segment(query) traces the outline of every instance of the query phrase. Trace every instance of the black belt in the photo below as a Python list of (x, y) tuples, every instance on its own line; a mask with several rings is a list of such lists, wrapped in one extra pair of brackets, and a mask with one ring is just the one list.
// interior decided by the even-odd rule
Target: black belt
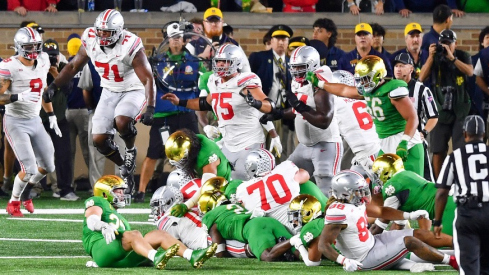
[(481, 208), (488, 202), (485, 202), (479, 201), (478, 197), (472, 196), (468, 196), (470, 197), (457, 197), (457, 206), (466, 206), (470, 208)]

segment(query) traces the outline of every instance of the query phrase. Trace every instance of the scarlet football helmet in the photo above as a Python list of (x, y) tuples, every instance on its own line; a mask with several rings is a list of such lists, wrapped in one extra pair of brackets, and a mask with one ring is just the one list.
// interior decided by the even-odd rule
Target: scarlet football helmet
[(42, 38), (38, 31), (32, 28), (28, 27), (20, 28), (16, 33), (14, 37), (14, 46), (19, 56), (21, 56), (29, 60), (36, 60), (40, 54), (42, 50)]
[[(108, 46), (116, 43), (119, 39), (121, 37), (124, 25), (124, 21), (122, 16), (119, 11), (111, 9), (107, 9), (98, 15), (95, 22), (94, 26), (96, 30), (97, 40), (100, 46)], [(106, 31), (112, 33), (107, 37), (102, 35), (102, 31)]]

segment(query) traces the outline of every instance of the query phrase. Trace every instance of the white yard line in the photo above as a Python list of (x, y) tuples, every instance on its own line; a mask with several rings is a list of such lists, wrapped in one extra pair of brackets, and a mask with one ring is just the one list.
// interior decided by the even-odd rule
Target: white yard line
[(0, 238), (0, 241), (18, 241), (37, 242), (50, 242), (69, 243), (80, 243), (83, 241), (79, 240), (68, 240), (50, 239), (33, 239), (15, 238)]
[[(75, 209), (35, 209), (35, 212), (32, 214), (83, 214), (85, 209), (79, 208)], [(118, 213), (125, 214), (150, 214), (151, 210), (148, 208), (129, 208), (127, 209), (120, 209), (119, 208)], [(0, 215), (5, 215), (7, 214), (5, 209), (1, 209), (0, 211)], [(25, 209), (21, 209), (22, 213), (30, 215)]]
[[(30, 218), (25, 217), (21, 218), (6, 218), (9, 220), (31, 221), (44, 221), (63, 222), (69, 222), (82, 223), (83, 221), (84, 220), (70, 219), (59, 219), (39, 218)], [(154, 223), (152, 222), (145, 222), (131, 221), (128, 223), (133, 224), (141, 224), (154, 225)], [(1, 241), (1, 237), (0, 239)]]
[(0, 256), (0, 259), (62, 259), (79, 258), (90, 258), (90, 256)]

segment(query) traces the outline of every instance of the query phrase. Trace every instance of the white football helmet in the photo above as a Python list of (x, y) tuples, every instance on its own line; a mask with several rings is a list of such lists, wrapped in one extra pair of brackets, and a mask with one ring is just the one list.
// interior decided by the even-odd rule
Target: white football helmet
[(247, 181), (253, 178), (262, 176), (271, 171), (275, 168), (275, 158), (272, 153), (267, 150), (262, 148), (262, 149), (255, 150), (249, 153), (245, 161), (245, 169), (247, 176)]
[(39, 34), (37, 30), (29, 27), (20, 28), (16, 33), (14, 37), (14, 46), (19, 56), (21, 56), (29, 60), (36, 60), (42, 52), (42, 38), (40, 34)]
[(369, 185), (361, 174), (357, 172), (350, 170), (343, 170), (336, 174), (332, 179), (332, 194), (336, 199), (341, 201), (345, 201), (356, 206), (369, 203), (370, 201), (370, 192)]
[(152, 197), (150, 201), (151, 213), (154, 217), (154, 221), (158, 221), (167, 211), (171, 209), (174, 205), (183, 203), (183, 196), (179, 189), (172, 186), (162, 186), (156, 190)]
[[(214, 57), (212, 61), (212, 67), (215, 74), (220, 77), (224, 77), (232, 75), (238, 71), (238, 69), (242, 69), (243, 52), (239, 47), (231, 44), (224, 44), (218, 48)], [(224, 61), (226, 64), (222, 67), (218, 67), (217, 64), (218, 61)]]
[(341, 83), (350, 86), (356, 87), (355, 83), (355, 79), (353, 75), (349, 72), (344, 70), (338, 70), (334, 72), (333, 73), (333, 82), (336, 83)]
[(172, 171), (168, 176), (166, 184), (167, 186), (171, 186), (175, 188), (179, 189), (192, 180), (193, 178), (189, 175), (180, 169), (175, 169), (177, 170)]
[(320, 56), (316, 49), (312, 47), (308, 46), (302, 46), (295, 49), (291, 54), (289, 63), (291, 76), (298, 82), (304, 82), (307, 72), (313, 72), (320, 67)]
[[(116, 43), (119, 39), (121, 37), (124, 25), (124, 21), (122, 16), (119, 11), (111, 9), (107, 9), (98, 15), (95, 22), (94, 26), (96, 30), (97, 42), (102, 46), (108, 46)], [(100, 36), (102, 31), (110, 31), (111, 35), (107, 37)]]

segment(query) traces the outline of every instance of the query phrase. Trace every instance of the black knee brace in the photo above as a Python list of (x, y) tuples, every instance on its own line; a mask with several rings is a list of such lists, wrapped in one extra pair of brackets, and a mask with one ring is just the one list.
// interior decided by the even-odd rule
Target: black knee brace
[(127, 133), (125, 134), (120, 134), (120, 137), (124, 140), (132, 138), (136, 136), (137, 134), (137, 130), (135, 126), (135, 122), (133, 119), (131, 122), (127, 124), (126, 129), (127, 129)]
[(119, 148), (117, 144), (113, 141), (113, 137), (109, 136), (104, 142), (104, 146), (103, 144), (102, 148), (98, 147), (96, 143), (94, 143), (94, 145), (99, 152), (105, 156), (108, 157), (117, 152)]

